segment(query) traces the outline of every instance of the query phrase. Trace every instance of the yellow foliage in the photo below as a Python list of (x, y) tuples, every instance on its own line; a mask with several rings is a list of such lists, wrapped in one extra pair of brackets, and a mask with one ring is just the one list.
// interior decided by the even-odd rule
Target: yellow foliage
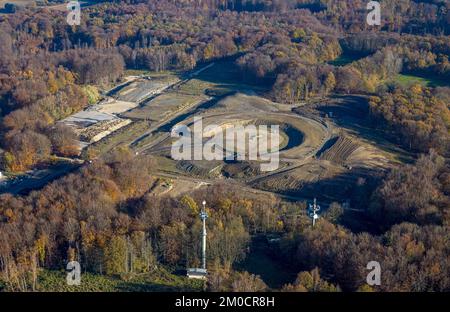
[(58, 85), (54, 75), (52, 72), (49, 72), (48, 77), (48, 89), (51, 94), (55, 94), (58, 90)]
[(188, 209), (192, 215), (196, 215), (199, 214), (199, 208), (197, 204), (190, 196), (186, 195), (184, 195), (181, 199), (181, 203)]
[(302, 28), (297, 28), (293, 33), (292, 35), (293, 39), (297, 39), (302, 38), (306, 36), (306, 33), (304, 29)]
[(8, 222), (13, 222), (15, 219), (15, 215), (12, 209), (10, 208), (9, 208), (5, 210), (4, 215), (8, 220)]
[(278, 220), (276, 226), (276, 230), (278, 231), (282, 231), (284, 227), (284, 224), (282, 220)]
[(368, 284), (364, 284), (358, 288), (357, 291), (358, 292), (374, 292), (374, 289), (370, 286)]
[(98, 90), (95, 86), (87, 85), (88, 86), (83, 86), (82, 89), (83, 93), (85, 94), (88, 99), (88, 103), (91, 105), (92, 105), (98, 102), (101, 96), (100, 95)]
[(414, 94), (418, 95), (422, 93), (423, 91), (422, 86), (419, 84), (415, 84), (411, 86), (411, 90), (413, 93)]
[(44, 234), (41, 234), (41, 235), (37, 241), (36, 239), (35, 246), (35, 250), (37, 251), (39, 259), (40, 262), (43, 263), (45, 259), (45, 250), (47, 245), (48, 239)]
[(205, 47), (204, 52), (204, 59), (207, 60), (214, 57), (214, 54), (215, 50), (213, 44), (210, 43)]

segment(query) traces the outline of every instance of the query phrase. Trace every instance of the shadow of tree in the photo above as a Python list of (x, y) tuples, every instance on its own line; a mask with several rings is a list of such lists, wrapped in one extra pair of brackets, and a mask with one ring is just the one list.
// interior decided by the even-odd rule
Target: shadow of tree
[(338, 126), (348, 130), (355, 135), (375, 145), (386, 152), (395, 154), (400, 161), (409, 163), (413, 161), (414, 157), (414, 153), (409, 152), (401, 147), (397, 137), (394, 133), (379, 125), (374, 124), (374, 121), (370, 119), (369, 104), (369, 100), (368, 96), (362, 95), (335, 95), (328, 100), (318, 103), (316, 109), (324, 115), (328, 115), (331, 120)]

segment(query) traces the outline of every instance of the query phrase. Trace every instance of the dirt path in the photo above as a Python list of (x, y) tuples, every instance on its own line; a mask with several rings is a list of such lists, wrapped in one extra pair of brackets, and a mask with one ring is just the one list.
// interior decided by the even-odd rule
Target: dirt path
[[(310, 202), (311, 198), (302, 197), (283, 194), (259, 189), (253, 188), (245, 183), (240, 182), (236, 180), (221, 180), (204, 178), (200, 178), (190, 177), (182, 175), (178, 175), (170, 173), (162, 172), (158, 172), (156, 176), (173, 179), (179, 181), (185, 181), (195, 183), (201, 186), (210, 186), (218, 183), (222, 183), (229, 184), (240, 189), (244, 193), (251, 193), (257, 195), (261, 195), (274, 196), (281, 199), (292, 201), (297, 201)], [(363, 210), (353, 209), (354, 208), (343, 207), (345, 210), (357, 212), (364, 212)], [(320, 202), (316, 202), (323, 207), (326, 207), (331, 203), (327, 202)]]

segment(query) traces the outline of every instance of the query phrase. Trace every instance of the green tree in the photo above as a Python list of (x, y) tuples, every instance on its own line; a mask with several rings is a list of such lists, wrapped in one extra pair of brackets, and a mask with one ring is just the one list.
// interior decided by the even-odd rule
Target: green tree
[(113, 236), (107, 244), (104, 251), (104, 260), (105, 270), (106, 274), (111, 275), (127, 272), (127, 242), (125, 238), (121, 236)]
[(327, 76), (324, 83), (326, 93), (329, 93), (333, 91), (336, 85), (336, 79), (334, 74), (332, 73), (334, 72), (330, 72)]
[(298, 274), (296, 281), (292, 284), (285, 285), (283, 288), (284, 291), (299, 292), (339, 292), (340, 288), (322, 279), (320, 276), (318, 268), (316, 268), (309, 272), (305, 271)]

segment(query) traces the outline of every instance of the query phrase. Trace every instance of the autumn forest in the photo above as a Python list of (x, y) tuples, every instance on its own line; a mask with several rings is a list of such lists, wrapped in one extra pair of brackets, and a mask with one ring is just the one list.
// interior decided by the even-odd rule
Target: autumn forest
[[(0, 193), (0, 291), (78, 290), (65, 284), (65, 267), (68, 261), (79, 261), (86, 281), (83, 291), (258, 291), (331, 292), (450, 291), (450, 22), (448, 1), (382, 0), (382, 25), (373, 27), (366, 23), (366, 0), (337, 0), (130, 0), (126, 1), (92, 1), (82, 9), (81, 25), (70, 26), (66, 22), (66, 11), (53, 8), (59, 1), (45, 1), (41, 6), (19, 7), (12, 13), (0, 13), (0, 172), (12, 181), (32, 172), (50, 170), (59, 162), (77, 163), (76, 168), (46, 182), (43, 186), (15, 192), (5, 186)], [(177, 91), (184, 96), (195, 89), (181, 86), (195, 79), (211, 84), (202, 95), (222, 106), (228, 96), (245, 93), (247, 97), (257, 97), (285, 112), (321, 122), (332, 135), (319, 152), (311, 155), (310, 167), (291, 166), (293, 156), (285, 157), (289, 170), (272, 179), (254, 172), (250, 164), (222, 164), (220, 178), (180, 172), (182, 164), (171, 171), (165, 167), (168, 159), (140, 148), (154, 124), (134, 118), (130, 124), (82, 150), (78, 132), (62, 121), (77, 113), (89, 110), (132, 75), (179, 76), (181, 87), (174, 85), (158, 97)], [(208, 279), (204, 282), (185, 278), (185, 269), (201, 266), (200, 212), (202, 199), (207, 201), (207, 255)], [(234, 70), (232, 83), (197, 77), (190, 73), (209, 64)], [(367, 265), (372, 259), (382, 263), (382, 285), (366, 284)], [(316, 196), (324, 210), (314, 228), (305, 209)], [(178, 188), (174, 172), (182, 179), (207, 181), (208, 187)], [(156, 194), (158, 186), (173, 183), (169, 191)], [(352, 184), (338, 195), (341, 181)], [(140, 127), (148, 127), (133, 137)], [(306, 172), (315, 176), (306, 180)]]

